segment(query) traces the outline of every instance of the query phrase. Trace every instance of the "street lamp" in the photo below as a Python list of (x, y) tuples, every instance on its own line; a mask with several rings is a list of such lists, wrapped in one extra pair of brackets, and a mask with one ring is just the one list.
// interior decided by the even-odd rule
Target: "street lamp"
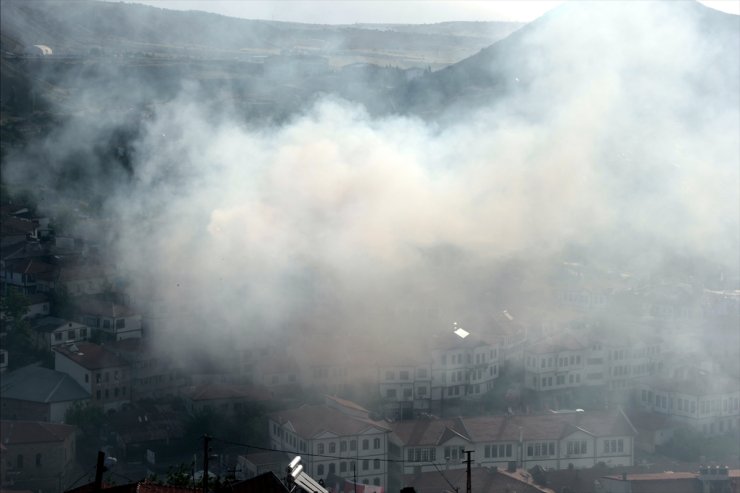
[(289, 464), (286, 470), (292, 482), (303, 490), (308, 493), (328, 493), (328, 491), (315, 480), (305, 473), (303, 469), (304, 469), (302, 464), (300, 464), (301, 458), (300, 456), (295, 456)]

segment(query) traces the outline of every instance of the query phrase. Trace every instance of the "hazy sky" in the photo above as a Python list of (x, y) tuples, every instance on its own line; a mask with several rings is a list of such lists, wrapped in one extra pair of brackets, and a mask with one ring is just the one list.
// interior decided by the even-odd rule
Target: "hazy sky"
[[(431, 23), (447, 21), (487, 21), (494, 20), (529, 21), (538, 17), (548, 10), (560, 4), (563, 0), (497, 0), (489, 1), (447, 0), (427, 1), (391, 0), (380, 1), (354, 0), (322, 0), (318, 1), (292, 0), (140, 0), (133, 3), (141, 3), (169, 9), (208, 11), (234, 17), (313, 23), (335, 24), (368, 23)], [(703, 4), (735, 14), (740, 14), (740, 0), (705, 0)]]

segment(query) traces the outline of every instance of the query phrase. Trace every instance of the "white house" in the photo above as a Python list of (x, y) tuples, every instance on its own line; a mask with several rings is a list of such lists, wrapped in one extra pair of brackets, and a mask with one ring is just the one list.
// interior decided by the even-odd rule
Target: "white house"
[(696, 369), (688, 369), (682, 373), (675, 374), (671, 377), (650, 377), (640, 380), (634, 391), (635, 400), (642, 409), (671, 416), (676, 420), (708, 435), (717, 435), (740, 429), (740, 381), (736, 377), (720, 374), (713, 374)]
[(37, 348), (44, 350), (50, 350), (56, 346), (69, 343), (84, 341), (89, 339), (91, 335), (90, 328), (83, 324), (55, 317), (43, 317), (34, 319), (31, 326), (33, 342)]
[(393, 439), (402, 449), (404, 474), (410, 474), (434, 470), (441, 463), (447, 468), (465, 468), (463, 450), (473, 450), (476, 464), (486, 467), (505, 469), (511, 465), (529, 470), (536, 465), (546, 468), (559, 469), (592, 467), (601, 462), (611, 466), (632, 466), (634, 462), (634, 439), (637, 432), (624, 413), (619, 410), (592, 412), (562, 412), (537, 415), (466, 417), (446, 420), (432, 418), (392, 423)]
[(108, 339), (115, 341), (131, 338), (142, 338), (142, 317), (138, 312), (127, 306), (111, 301), (89, 296), (82, 296), (76, 302), (76, 316), (77, 320), (99, 331)]
[[(524, 352), (524, 387), (538, 391), (559, 390), (578, 387), (590, 384), (586, 377), (586, 368), (588, 347), (571, 334), (561, 334), (528, 347)], [(600, 378), (599, 384), (603, 383)]]
[(268, 422), (271, 448), (288, 451), (297, 455), (304, 454), (302, 463), (307, 474), (316, 479), (325, 479), (330, 473), (351, 481), (355, 476), (358, 483), (388, 488), (388, 459), (390, 429), (386, 423), (373, 420), (369, 416), (369, 412), (355, 403), (327, 395), (325, 405), (305, 405), (296, 409), (275, 412), (269, 415)]
[(430, 341), (428, 359), (424, 361), (408, 361), (385, 365), (378, 367), (378, 390), (388, 414), (409, 417), (420, 412), (435, 412), (447, 402), (462, 399), (474, 399), (480, 397), (493, 388), (495, 379), (499, 377), (502, 356), (498, 342), (488, 342), (471, 334), (461, 337), (451, 332), (433, 336)]
[(130, 380), (131, 374), (129, 365), (122, 359), (102, 346), (87, 342), (55, 346), (55, 370), (68, 374), (86, 391), (91, 395), (91, 403), (106, 410), (119, 409), (122, 405), (130, 402), (131, 390)]

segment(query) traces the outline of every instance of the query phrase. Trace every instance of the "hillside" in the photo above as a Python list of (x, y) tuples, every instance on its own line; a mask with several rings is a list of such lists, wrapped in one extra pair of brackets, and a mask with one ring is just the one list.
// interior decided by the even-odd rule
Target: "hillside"
[[(740, 23), (738, 17), (711, 9), (693, 1), (671, 2), (577, 2), (559, 7), (502, 40), (466, 59), (409, 83), (397, 96), (397, 103), (416, 113), (429, 114), (451, 106), (478, 107), (492, 103), (507, 96), (542, 90), (551, 91), (554, 81), (562, 88), (598, 83), (603, 76), (619, 77), (623, 89), (640, 92), (638, 86), (645, 81), (655, 86), (667, 86), (684, 76), (691, 79), (692, 89), (698, 98), (717, 97), (719, 90), (739, 87)], [(727, 102), (737, 107), (738, 102), (736, 98)], [(722, 91), (724, 96), (731, 95), (733, 91)], [(557, 98), (558, 93), (550, 93), (550, 97)]]
[[(57, 55), (78, 55), (101, 51), (109, 55), (141, 52), (193, 57), (241, 59), (289, 52), (326, 57), (332, 67), (359, 61), (402, 67), (437, 67), (458, 61), (518, 29), (522, 24), (506, 22), (461, 22), (414, 26), (394, 25), (319, 25), (239, 19), (197, 11), (176, 11), (141, 5), (83, 0), (66, 1), (42, 0), (31, 2), (9, 0), (2, 3), (2, 31), (18, 40), (25, 46), (40, 44), (49, 45)], [(4, 50), (14, 50), (6, 46)]]

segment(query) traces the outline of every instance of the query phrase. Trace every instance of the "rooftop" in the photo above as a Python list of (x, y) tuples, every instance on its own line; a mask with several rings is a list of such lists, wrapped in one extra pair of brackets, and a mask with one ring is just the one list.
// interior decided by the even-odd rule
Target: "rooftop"
[(57, 442), (62, 442), (74, 434), (76, 429), (74, 426), (32, 421), (20, 421), (0, 420), (0, 440), (6, 446), (37, 443), (39, 444)]
[(126, 362), (107, 349), (91, 342), (79, 342), (74, 344), (59, 346), (54, 348), (55, 351), (73, 361), (79, 365), (90, 370), (127, 366)]
[(77, 312), (88, 315), (93, 315), (111, 318), (124, 317), (129, 317), (138, 313), (128, 306), (90, 296), (85, 296), (79, 298), (76, 302)]
[(306, 439), (311, 439), (323, 433), (329, 433), (339, 436), (357, 435), (373, 428), (379, 432), (387, 432), (391, 430), (386, 423), (349, 415), (326, 405), (304, 405), (295, 409), (275, 412), (270, 414), (271, 419), (281, 424), (286, 424), (293, 428), (297, 434)]
[(443, 443), (456, 434), (467, 440), (478, 442), (509, 441), (518, 441), (520, 437), (524, 440), (560, 439), (580, 430), (595, 436), (631, 436), (636, 433), (626, 416), (620, 411), (591, 411), (587, 412), (553, 413), (534, 415), (464, 417), (452, 419), (425, 419), (399, 422), (392, 425), (394, 432), (405, 446), (428, 445)]
[(91, 396), (78, 383), (65, 373), (37, 366), (28, 366), (3, 375), (1, 389), (3, 398), (42, 403), (64, 402), (87, 399)]
[(261, 387), (255, 386), (245, 386), (226, 384), (204, 384), (192, 388), (188, 393), (190, 400), (195, 401), (202, 401), (228, 399), (245, 399), (255, 401), (266, 401), (272, 399), (272, 394), (267, 390)]

